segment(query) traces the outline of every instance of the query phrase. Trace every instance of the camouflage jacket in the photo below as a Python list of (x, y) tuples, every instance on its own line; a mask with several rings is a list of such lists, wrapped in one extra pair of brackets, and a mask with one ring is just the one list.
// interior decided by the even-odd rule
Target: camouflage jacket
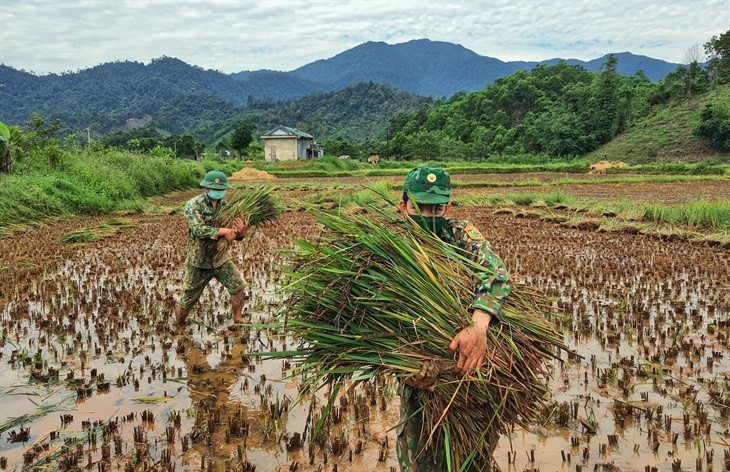
[(212, 226), (212, 222), (226, 202), (222, 199), (214, 210), (210, 197), (205, 193), (189, 200), (185, 205), (184, 211), (186, 220), (189, 227), (188, 251), (186, 264), (194, 267), (208, 269), (216, 268), (231, 259), (230, 251), (226, 250), (219, 253), (216, 249), (219, 238), (219, 227)]
[(502, 300), (510, 293), (509, 276), (505, 265), (498, 255), (492, 251), (490, 243), (485, 239), (475, 226), (466, 221), (448, 219), (440, 236), (442, 240), (466, 251), (471, 260), (489, 269), (489, 271), (478, 274), (479, 281), (475, 281), (474, 298), (469, 308), (473, 309), (477, 308), (485, 311), (494, 317), (498, 318)]

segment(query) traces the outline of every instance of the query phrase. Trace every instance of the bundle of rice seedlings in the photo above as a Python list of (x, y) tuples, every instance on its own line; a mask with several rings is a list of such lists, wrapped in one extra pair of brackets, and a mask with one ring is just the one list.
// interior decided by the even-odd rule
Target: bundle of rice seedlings
[[(214, 224), (220, 227), (232, 227), (235, 219), (240, 218), (249, 228), (256, 228), (272, 221), (280, 215), (281, 209), (272, 197), (273, 187), (269, 186), (251, 190), (238, 188), (232, 191), (226, 205), (222, 207), (215, 219)], [(224, 238), (218, 238), (215, 251), (219, 254), (228, 250), (229, 242)]]
[(262, 225), (275, 219), (281, 212), (279, 207), (271, 196), (274, 187), (268, 186), (251, 190), (239, 188), (233, 190), (230, 195), (225, 206), (221, 209), (216, 218), (215, 223), (222, 227), (231, 227), (233, 222), (237, 218), (241, 218), (248, 226), (255, 227)]
[[(289, 271), (291, 295), (288, 306), (286, 325), (291, 334), (302, 342), (296, 351), (269, 354), (273, 356), (292, 356), (298, 364), (296, 373), (303, 376), (302, 395), (313, 393), (323, 387), (330, 387), (330, 405), (343, 382), (361, 383), (384, 373), (404, 378), (416, 375), (425, 361), (438, 365), (439, 376), (431, 391), (420, 390), (426, 440), (421, 453), (432, 455), (433, 463), (447, 464), (449, 470), (465, 470), (473, 463), (487, 464), (491, 462), (490, 431), (506, 432), (511, 424), (527, 426), (538, 414), (548, 400), (546, 363), (566, 348), (559, 333), (541, 310), (538, 295), (526, 287), (516, 287), (504, 302), (499, 323), (488, 330), (488, 359), (478, 375), (460, 376), (454, 372), (455, 358), (447, 350), (455, 334), (471, 323), (468, 307), (473, 298), (475, 275), (490, 270), (471, 261), (469, 255), (402, 219), (393, 212), (368, 206), (368, 215), (351, 216), (323, 211), (312, 211), (325, 229), (315, 242), (298, 241)], [(324, 416), (313, 429), (313, 441), (325, 421)]]

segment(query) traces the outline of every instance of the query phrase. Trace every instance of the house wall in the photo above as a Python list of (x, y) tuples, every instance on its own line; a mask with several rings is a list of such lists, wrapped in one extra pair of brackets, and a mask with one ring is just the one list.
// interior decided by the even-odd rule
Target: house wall
[(297, 141), (296, 137), (286, 137), (284, 138), (268, 138), (264, 139), (265, 143), (265, 160), (270, 161), (274, 161), (274, 156), (272, 156), (272, 148), (275, 147), (275, 159), (279, 161), (296, 160), (297, 158)]
[(297, 158), (300, 159), (307, 159), (307, 150), (310, 145), (310, 141), (306, 139), (297, 139)]

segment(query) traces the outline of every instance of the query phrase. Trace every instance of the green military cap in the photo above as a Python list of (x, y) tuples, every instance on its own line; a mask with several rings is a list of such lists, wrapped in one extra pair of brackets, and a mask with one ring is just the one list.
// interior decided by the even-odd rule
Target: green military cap
[(231, 188), (227, 181), (227, 177), (224, 173), (220, 171), (215, 170), (207, 173), (203, 181), (200, 182), (200, 186), (216, 190), (223, 190)]
[(435, 168), (420, 166), (411, 170), (406, 176), (403, 187), (403, 191), (412, 199), (417, 203), (430, 204), (444, 204), (450, 202), (451, 187), (449, 174), (445, 171), (439, 168)]

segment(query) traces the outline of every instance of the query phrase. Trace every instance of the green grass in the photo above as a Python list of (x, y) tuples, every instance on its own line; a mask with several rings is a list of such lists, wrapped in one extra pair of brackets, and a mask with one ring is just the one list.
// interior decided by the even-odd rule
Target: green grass
[[(325, 158), (313, 161), (303, 161), (268, 163), (258, 163), (256, 169), (264, 170), (278, 177), (289, 178), (326, 178), (349, 177), (404, 176), (416, 165), (426, 165), (443, 168), (453, 175), (484, 174), (515, 174), (540, 172), (557, 173), (586, 174), (590, 169), (590, 162), (586, 160), (573, 160), (565, 162), (554, 162), (530, 164), (516, 164), (488, 161), (476, 163), (472, 162), (425, 162), (385, 161), (375, 166), (358, 161)], [(606, 174), (656, 175), (657, 174), (683, 176), (717, 176), (730, 175), (730, 165), (721, 158), (707, 159), (698, 163), (673, 163), (667, 162), (638, 165), (622, 168), (607, 169)], [(604, 182), (611, 182), (608, 177)], [(508, 185), (503, 182), (498, 185)], [(476, 186), (470, 182), (469, 186)]]
[(629, 167), (619, 167), (607, 169), (605, 174), (621, 174), (628, 173), (651, 174), (678, 175), (730, 175), (730, 164), (720, 162), (716, 159), (706, 159), (698, 163), (676, 162), (660, 162), (648, 164), (641, 164)]
[(633, 176), (621, 176), (609, 177), (587, 178), (569, 178), (559, 179), (543, 185), (549, 186), (599, 184), (616, 184), (639, 183), (666, 183), (689, 182), (718, 181), (728, 180), (730, 185), (730, 179), (724, 176), (710, 175), (635, 175)]
[(405, 175), (410, 170), (418, 165), (425, 165), (443, 168), (452, 174), (511, 173), (546, 172), (584, 173), (589, 170), (589, 162), (585, 160), (560, 161), (556, 162), (538, 158), (532, 164), (524, 158), (524, 163), (505, 162), (502, 158), (481, 162), (455, 162), (431, 161), (427, 162), (393, 161), (383, 161), (375, 166), (361, 161), (340, 159), (329, 157), (308, 161), (264, 162), (256, 164), (256, 168), (270, 173), (279, 177), (317, 177), (380, 176)]
[(723, 232), (730, 232), (730, 202), (693, 202), (684, 204), (668, 205), (640, 202), (630, 200), (608, 201), (604, 200), (596, 201), (571, 197), (560, 192), (547, 193), (466, 195), (459, 198), (459, 203), (464, 205), (487, 206), (540, 206), (555, 207), (559, 205), (561, 210), (572, 211), (613, 218), (621, 222), (637, 221), (675, 226), (681, 226), (695, 230), (707, 230)]
[(239, 162), (196, 161), (149, 157), (116, 150), (96, 150), (92, 151), (65, 152), (59, 162), (51, 168), (44, 164), (34, 165), (33, 157), (25, 156), (17, 174), (0, 174), (0, 227), (34, 224), (56, 216), (77, 214), (90, 215), (100, 215), (123, 211), (140, 211), (147, 205), (144, 198), (181, 189), (196, 187), (206, 172), (215, 168), (230, 174), (244, 166)]
[(76, 230), (66, 233), (61, 236), (60, 241), (66, 243), (84, 243), (97, 241), (117, 233), (119, 229), (131, 227), (135, 225), (129, 221), (121, 219), (113, 219), (105, 223), (91, 227)]

